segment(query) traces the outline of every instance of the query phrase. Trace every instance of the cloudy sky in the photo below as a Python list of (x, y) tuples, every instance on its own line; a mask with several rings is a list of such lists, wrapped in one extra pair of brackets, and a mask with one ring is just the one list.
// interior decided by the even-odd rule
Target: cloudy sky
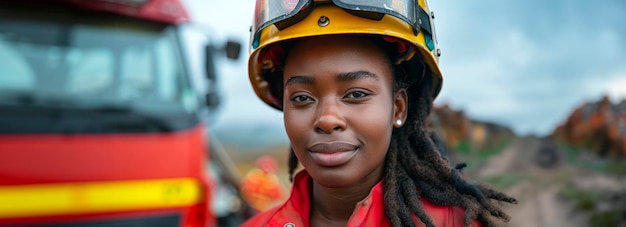
[[(545, 135), (564, 120), (572, 109), (586, 101), (597, 101), (606, 93), (616, 102), (626, 96), (626, 0), (612, 0), (584, 1), (578, 0), (432, 0), (430, 4), (436, 15), (436, 25), (439, 43), (443, 53), (440, 63), (444, 76), (443, 90), (437, 100), (438, 104), (446, 103), (455, 108), (464, 110), (472, 118), (500, 123), (509, 126), (520, 135), (533, 134)], [(254, 0), (186, 0), (192, 17), (196, 22), (210, 26), (214, 30), (216, 42), (233, 39), (244, 43), (245, 48), (239, 61), (222, 62), (220, 86), (224, 96), (224, 104), (214, 125), (217, 130), (228, 128), (243, 129), (260, 125), (282, 128), (282, 114), (264, 105), (254, 94), (247, 78), (247, 62), (249, 30), (254, 4)]]

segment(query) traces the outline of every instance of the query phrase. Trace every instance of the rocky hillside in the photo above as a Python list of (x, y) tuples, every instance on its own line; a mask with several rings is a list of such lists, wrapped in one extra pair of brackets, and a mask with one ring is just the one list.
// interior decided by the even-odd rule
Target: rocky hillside
[(600, 101), (584, 103), (573, 111), (563, 124), (557, 127), (553, 133), (554, 138), (579, 148), (590, 150), (600, 156), (621, 157), (626, 156), (626, 97), (620, 102), (616, 103), (612, 103), (606, 95)]
[(434, 107), (429, 119), (431, 130), (437, 134), (445, 143), (445, 145), (453, 150), (466, 149), (474, 150), (497, 146), (502, 140), (515, 136), (512, 130), (505, 126), (494, 123), (474, 120), (469, 118), (462, 110), (455, 110), (447, 105), (442, 105)]

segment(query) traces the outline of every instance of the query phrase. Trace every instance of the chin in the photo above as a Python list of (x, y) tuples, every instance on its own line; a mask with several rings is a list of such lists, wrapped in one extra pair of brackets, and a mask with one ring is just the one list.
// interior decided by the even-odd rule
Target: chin
[(320, 170), (321, 169), (314, 170), (318, 173), (312, 175), (312, 171), (309, 171), (309, 173), (315, 182), (320, 185), (325, 187), (332, 188), (338, 188), (349, 187), (357, 184), (359, 181), (355, 174), (338, 168), (334, 169)]

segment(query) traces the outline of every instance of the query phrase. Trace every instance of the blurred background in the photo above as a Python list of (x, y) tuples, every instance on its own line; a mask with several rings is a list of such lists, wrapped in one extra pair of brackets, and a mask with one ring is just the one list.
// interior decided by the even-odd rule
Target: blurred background
[[(135, 226), (146, 222), (148, 226), (197, 225), (237, 226), (245, 218), (285, 199), (290, 189), (286, 163), (289, 147), (280, 112), (266, 105), (254, 94), (247, 75), (250, 28), (255, 0), (109, 0), (66, 10), (68, 4), (56, 5), (34, 0), (30, 1), (0, 1), (0, 226), (22, 224), (76, 226), (102, 225)], [(496, 0), (452, 1), (430, 0), (430, 8), (434, 11), (437, 39), (442, 52), (440, 66), (444, 75), (444, 84), (429, 120), (451, 166), (465, 162), (464, 174), (469, 180), (487, 183), (517, 198), (520, 204), (504, 206), (513, 219), (503, 226), (626, 226), (626, 2), (621, 0), (585, 1)]]
[[(508, 207), (513, 220), (506, 226), (625, 226), (626, 221), (626, 74), (626, 2), (618, 0), (598, 1), (594, 2), (557, 0), (553, 1), (497, 1), (493, 0), (461, 1), (431, 0), (430, 5), (436, 16), (437, 39), (442, 50), (440, 65), (444, 74), (444, 85), (431, 118), (432, 124), (447, 146), (451, 164), (465, 162), (469, 166), (464, 170), (468, 178), (488, 183), (518, 198), (520, 205)], [(219, 87), (225, 96), (212, 129), (243, 172), (252, 167), (252, 160), (262, 154), (270, 154), (281, 161), (279, 173), (285, 183), (288, 141), (284, 132), (281, 113), (270, 108), (257, 99), (247, 80), (247, 60), (244, 56), (236, 62), (223, 64)], [(249, 30), (254, 0), (206, 1), (188, 0), (193, 18), (209, 25), (221, 36), (249, 42)]]

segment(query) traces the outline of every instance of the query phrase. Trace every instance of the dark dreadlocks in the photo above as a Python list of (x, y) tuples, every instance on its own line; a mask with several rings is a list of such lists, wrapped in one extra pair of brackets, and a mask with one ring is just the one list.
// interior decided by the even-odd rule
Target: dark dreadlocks
[[(426, 120), (433, 106), (433, 85), (431, 76), (424, 76), (418, 81), (407, 81), (408, 75), (430, 75), (430, 69), (424, 65), (419, 57), (414, 57), (411, 61), (403, 64), (422, 65), (407, 70), (408, 67), (394, 66), (394, 92), (403, 87), (407, 89), (408, 103), (408, 113), (406, 123), (402, 128), (394, 128), (389, 149), (386, 156), (383, 177), (384, 190), (385, 212), (392, 226), (414, 226), (412, 215), (416, 216), (427, 226), (434, 226), (431, 219), (424, 210), (419, 198), (423, 198), (437, 205), (443, 205), (456, 206), (465, 208), (464, 225), (468, 226), (472, 220), (477, 220), (484, 226), (495, 226), (491, 219), (494, 217), (508, 222), (510, 217), (497, 206), (494, 201), (502, 201), (510, 203), (518, 203), (515, 199), (491, 188), (487, 185), (469, 182), (462, 178), (459, 169), (450, 168), (447, 158), (442, 157), (438, 148), (430, 137), (427, 129)], [(291, 149), (288, 164), (291, 178), (298, 166), (298, 160)], [(373, 40), (377, 45), (381, 45), (386, 50), (391, 51), (395, 48), (388, 43), (378, 40)], [(282, 86), (274, 86), (271, 92), (282, 99)], [(272, 84), (282, 85), (282, 75), (274, 75)]]
[[(515, 199), (492, 189), (486, 185), (471, 183), (461, 177), (459, 170), (450, 168), (446, 159), (442, 158), (441, 154), (429, 136), (426, 129), (426, 119), (432, 108), (433, 102), (431, 76), (424, 76), (417, 87), (409, 87), (407, 91), (409, 99), (406, 125), (393, 131), (389, 150), (387, 154), (383, 178), (384, 188), (385, 212), (393, 226), (414, 226), (410, 214), (415, 214), (420, 220), (428, 226), (434, 226), (430, 218), (424, 211), (421, 203), (418, 199), (422, 197), (435, 204), (457, 206), (465, 208), (464, 225), (468, 226), (471, 220), (475, 219), (485, 226), (496, 226), (490, 219), (491, 216), (507, 221), (510, 217), (494, 204), (493, 200), (516, 203)], [(423, 67), (424, 73), (430, 73), (428, 67)]]

